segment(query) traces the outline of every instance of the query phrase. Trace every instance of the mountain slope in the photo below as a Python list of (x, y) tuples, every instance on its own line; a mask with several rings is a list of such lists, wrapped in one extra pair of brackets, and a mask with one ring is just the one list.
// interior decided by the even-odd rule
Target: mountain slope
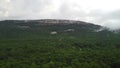
[[(31, 35), (35, 35), (33, 34), (38, 35), (40, 34), (41, 36), (42, 34), (44, 35), (48, 35), (51, 33), (49, 32), (55, 31), (62, 34), (67, 33), (78, 32), (75, 34), (85, 32), (95, 32), (93, 31), (98, 30), (102, 27), (101, 26), (88, 23), (80, 21), (66, 20), (56, 20), (46, 19), (44, 20), (13, 20), (1, 21), (0, 24), (0, 35), (3, 36), (1, 35), (10, 36), (10, 38), (12, 34), (13, 36), (20, 35), (22, 36), (23, 35), (28, 35), (26, 34)], [(71, 31), (69, 30), (75, 30), (73, 31), (69, 32)], [(66, 31), (68, 30), (68, 32), (64, 32)]]
[(109, 31), (105, 29), (100, 29), (102, 28), (101, 26), (88, 23), (80, 21), (62, 20), (53, 20), (46, 19), (42, 20), (13, 20), (1, 21), (0, 24), (0, 68), (120, 68), (120, 35)]

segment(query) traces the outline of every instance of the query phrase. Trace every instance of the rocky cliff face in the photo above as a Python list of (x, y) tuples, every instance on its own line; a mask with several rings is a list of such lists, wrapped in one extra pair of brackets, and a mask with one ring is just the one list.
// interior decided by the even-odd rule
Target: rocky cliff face
[(43, 26), (41, 27), (45, 26), (43, 27), (49, 26), (50, 27), (51, 25), (51, 28), (55, 27), (55, 26), (59, 28), (75, 29), (79, 29), (83, 30), (81, 29), (92, 30), (90, 29), (96, 30), (100, 28), (101, 28), (101, 26), (93, 24), (86, 22), (81, 21), (69, 20), (63, 20), (49, 19), (44, 19), (40, 20), (12, 20), (0, 21), (0, 26), (5, 28), (6, 26), (13, 27), (27, 28), (38, 27)]
[(37, 23), (42, 24), (52, 24), (50, 25), (55, 24), (76, 24), (87, 25), (91, 25), (89, 24), (93, 25), (95, 25), (87, 22), (80, 21), (70, 20), (64, 20), (50, 19), (42, 19), (40, 20), (10, 20), (0, 21), (2, 24), (2, 22), (9, 23), (7, 22), (12, 23), (30, 23), (39, 24)]

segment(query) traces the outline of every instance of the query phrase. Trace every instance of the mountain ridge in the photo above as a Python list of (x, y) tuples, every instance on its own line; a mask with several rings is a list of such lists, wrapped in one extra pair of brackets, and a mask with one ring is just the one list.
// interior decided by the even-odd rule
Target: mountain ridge
[[(24, 23), (29, 22), (39, 22), (50, 23), (54, 23), (52, 24), (57, 23), (64, 23), (69, 24), (73, 23), (77, 24), (75, 23), (80, 24), (86, 23), (87, 24), (93, 24), (88, 22), (76, 20), (72, 20), (60, 19), (40, 19), (38, 20), (4, 20), (0, 21), (1, 22), (26, 22)], [(96, 25), (95, 23), (94, 25)], [(100, 26), (100, 25), (99, 24), (99, 26)]]

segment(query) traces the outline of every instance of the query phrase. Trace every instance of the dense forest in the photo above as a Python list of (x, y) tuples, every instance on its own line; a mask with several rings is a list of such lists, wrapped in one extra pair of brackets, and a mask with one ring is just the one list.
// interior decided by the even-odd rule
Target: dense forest
[(76, 21), (56, 20), (48, 20), (28, 21), (18, 21), (9, 20), (5, 21), (1, 21), (0, 24), (0, 68), (120, 68), (120, 34), (109, 31), (107, 29), (99, 30), (102, 28), (101, 26), (88, 23), (80, 21)]

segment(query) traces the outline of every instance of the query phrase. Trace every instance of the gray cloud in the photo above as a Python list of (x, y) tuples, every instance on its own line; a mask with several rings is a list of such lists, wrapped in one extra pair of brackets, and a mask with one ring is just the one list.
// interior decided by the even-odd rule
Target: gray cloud
[(114, 11), (105, 13), (103, 12), (93, 15), (93, 16), (98, 19), (95, 20), (96, 24), (98, 24), (111, 28), (112, 30), (119, 29), (120, 29), (120, 13), (119, 12), (120, 10), (116, 10)]
[[(0, 20), (13, 19), (42, 19), (46, 18), (53, 19), (68, 19), (77, 20), (81, 20), (94, 23), (96, 24), (100, 24), (101, 25), (106, 26), (112, 29), (120, 29), (120, 19), (119, 21), (120, 15), (120, 8), (116, 7), (117, 6), (119, 5), (114, 4), (114, 3), (112, 4), (116, 5), (116, 6), (110, 8), (109, 9), (110, 4), (109, 3), (108, 7), (104, 8), (104, 6), (102, 7), (101, 8), (102, 4), (97, 6), (97, 4), (96, 0), (91, 0), (91, 1), (95, 1), (96, 3), (92, 3), (92, 2), (90, 4), (88, 0), (75, 0), (77, 1), (71, 0), (0, 0)], [(104, 9), (108, 9), (107, 11)], [(104, 1), (106, 2), (109, 0)], [(102, 2), (102, 0), (101, 0), (101, 4)], [(113, 8), (115, 7), (115, 9)]]

